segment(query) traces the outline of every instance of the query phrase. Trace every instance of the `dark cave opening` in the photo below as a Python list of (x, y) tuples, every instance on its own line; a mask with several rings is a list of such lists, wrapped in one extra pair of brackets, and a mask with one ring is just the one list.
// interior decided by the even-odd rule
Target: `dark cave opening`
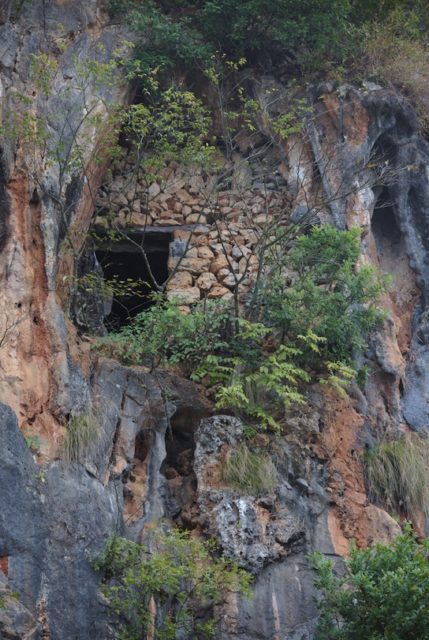
[(154, 303), (150, 296), (156, 288), (144, 258), (145, 254), (154, 279), (158, 285), (164, 283), (168, 276), (168, 267), (169, 247), (172, 240), (172, 234), (165, 232), (146, 232), (144, 234), (135, 232), (122, 239), (108, 240), (101, 239), (98, 243), (96, 250), (96, 257), (101, 266), (105, 282), (112, 284), (113, 292), (110, 311), (105, 318), (105, 322), (109, 330), (115, 330), (127, 324), (134, 316), (147, 309)]
[(194, 433), (201, 416), (195, 412), (192, 408), (181, 408), (172, 417), (170, 421), (170, 428), (166, 434), (166, 455), (161, 468), (161, 473), (164, 473), (168, 468), (172, 468), (181, 476), (186, 476), (193, 473), (192, 465), (194, 457), (195, 445)]
[(393, 200), (390, 195), (388, 189), (384, 188), (378, 197), (371, 221), (372, 232), (375, 240), (381, 267), (390, 272), (394, 262), (403, 252), (403, 237), (396, 218)]
[(194, 524), (188, 519), (187, 513), (194, 503), (197, 486), (197, 480), (194, 468), (194, 460), (196, 443), (194, 433), (203, 414), (192, 407), (181, 407), (172, 417), (170, 421), (170, 427), (167, 431), (165, 438), (166, 456), (161, 466), (160, 471), (166, 479), (168, 487), (168, 498), (167, 502), (170, 515), (180, 526), (194, 528)]

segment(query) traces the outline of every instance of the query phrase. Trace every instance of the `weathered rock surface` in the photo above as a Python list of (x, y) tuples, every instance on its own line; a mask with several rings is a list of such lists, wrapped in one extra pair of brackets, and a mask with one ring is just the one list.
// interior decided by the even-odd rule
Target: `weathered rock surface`
[[(8, 585), (19, 601), (15, 608), (15, 631), (19, 634), (24, 627), (22, 638), (40, 638), (42, 631), (53, 640), (68, 637), (88, 638), (92, 637), (107, 638), (105, 605), (99, 600), (98, 580), (90, 565), (90, 557), (117, 528), (121, 515), (121, 497), (113, 483), (107, 488), (87, 473), (81, 465), (69, 466), (57, 461), (45, 469), (38, 467), (18, 428), (15, 416), (6, 406), (0, 405), (0, 501), (1, 505), (0, 526), (0, 554), (7, 564)], [(29, 613), (21, 607), (26, 607), (33, 614), (33, 621)], [(38, 619), (37, 632), (33, 631), (36, 627), (34, 619)]]
[[(223, 630), (219, 638), (283, 638), (287, 640), (312, 638), (316, 615), (312, 573), (307, 556), (315, 544), (329, 553), (335, 553), (327, 524), (328, 502), (323, 489), (323, 467), (316, 459), (305, 460), (299, 446), (284, 439), (265, 442), (264, 451), (269, 451), (278, 472), (277, 485), (272, 494), (257, 496), (243, 494), (227, 486), (222, 479), (222, 465), (228, 452), (235, 449), (243, 439), (243, 425), (238, 419), (226, 416), (217, 416), (201, 421), (197, 431), (194, 467), (198, 483), (197, 500), (199, 508), (199, 523), (203, 530), (216, 537), (225, 554), (255, 574), (254, 597), (251, 601), (243, 600), (229, 606), (223, 620)], [(249, 441), (249, 447), (254, 448), (256, 444)]]
[[(225, 455), (243, 440), (243, 424), (229, 416), (208, 417), (210, 410), (192, 384), (171, 373), (124, 367), (89, 355), (89, 342), (80, 338), (68, 316), (62, 288), (72, 263), (61, 252), (63, 240), (75, 233), (85, 235), (95, 207), (80, 171), (66, 177), (69, 199), (66, 216), (45, 193), (59, 189), (59, 175), (48, 167), (41, 177), (45, 194), (37, 193), (30, 176), (23, 171), (22, 148), (1, 142), (0, 156), (0, 399), (14, 409), (0, 406), (0, 600), (0, 636), (19, 640), (109, 640), (112, 636), (107, 609), (89, 558), (114, 531), (142, 540), (145, 525), (162, 517), (216, 537), (225, 553), (255, 574), (254, 597), (252, 601), (230, 601), (220, 614), (219, 640), (311, 640), (315, 624), (314, 591), (307, 553), (317, 548), (332, 556), (346, 555), (351, 538), (363, 545), (376, 539), (388, 540), (399, 530), (393, 519), (379, 507), (368, 503), (360, 453), (365, 445), (372, 447), (382, 433), (429, 429), (428, 215), (429, 209), (429, 146), (420, 134), (414, 112), (404, 98), (372, 86), (360, 91), (348, 86), (337, 91), (325, 86), (312, 92), (318, 118), (304, 139), (297, 136), (285, 145), (267, 194), (258, 177), (259, 167), (234, 159), (232, 188), (208, 204), (205, 192), (212, 178), (186, 174), (181, 167), (167, 167), (164, 180), (150, 186), (150, 212), (142, 211), (142, 185), (126, 185), (123, 175), (115, 175), (109, 190), (100, 195), (101, 204), (116, 198), (118, 218), (125, 224), (159, 227), (172, 234), (170, 266), (177, 264), (192, 228), (191, 251), (170, 283), (169, 297), (182, 290), (187, 305), (204, 296), (230, 298), (236, 273), (242, 273), (260, 230), (287, 201), (295, 221), (306, 215), (313, 194), (322, 193), (324, 205), (315, 216), (343, 228), (359, 225), (362, 231), (362, 259), (392, 274), (393, 287), (383, 301), (392, 319), (372, 341), (365, 362), (370, 364), (370, 377), (362, 390), (355, 388), (347, 401), (313, 388), (306, 409), (290, 414), (284, 437), (251, 442), (268, 450), (279, 475), (273, 495), (251, 496), (224, 485), (221, 470)], [(57, 113), (66, 108), (77, 119), (83, 106), (73, 89), (65, 102), (58, 99), (62, 88), (73, 85), (77, 60), (91, 56), (98, 41), (108, 56), (122, 36), (117, 26), (109, 24), (103, 1), (32, 0), (17, 8), (7, 1), (0, 7), (0, 114), (2, 118), (15, 90), (33, 92), (29, 77), (29, 56), (58, 37), (57, 23), (63, 23), (68, 47), (59, 55), (59, 71), (53, 96), (36, 104), (49, 115), (52, 145), (59, 136)], [(95, 412), (101, 428), (79, 461), (69, 465), (59, 459), (66, 421), (71, 411)], [(78, 328), (102, 332), (105, 299), (77, 296), (73, 318)], [(255, 93), (262, 101), (268, 90), (282, 91), (272, 79), (255, 80)], [(103, 92), (103, 100), (126, 100), (126, 88)], [(82, 264), (82, 275), (98, 268), (90, 251)], [(258, 265), (252, 260), (242, 291), (245, 295)], [(91, 173), (94, 191), (102, 179), (102, 168)], [(20, 431), (40, 443), (31, 452)], [(383, 181), (374, 177), (380, 163), (386, 168)]]

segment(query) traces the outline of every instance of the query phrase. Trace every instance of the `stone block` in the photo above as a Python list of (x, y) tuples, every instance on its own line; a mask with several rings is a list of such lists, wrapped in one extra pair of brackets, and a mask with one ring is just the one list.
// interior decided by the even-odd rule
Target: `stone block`
[(191, 273), (186, 271), (177, 271), (174, 275), (169, 282), (167, 286), (167, 291), (178, 289), (182, 289), (192, 287), (193, 283), (193, 279)]
[(217, 284), (212, 287), (208, 293), (208, 297), (214, 299), (218, 299), (220, 298), (225, 299), (229, 299), (234, 296), (233, 295), (229, 289), (220, 284)]
[(198, 249), (198, 257), (205, 259), (208, 259), (213, 260), (215, 256), (214, 257), (214, 252), (207, 246), (200, 246)]
[(216, 259), (212, 261), (210, 267), (210, 271), (215, 274), (220, 270), (224, 268), (228, 268), (229, 267), (229, 263), (225, 255), (219, 255)]
[(213, 273), (207, 272), (200, 275), (196, 281), (196, 285), (202, 290), (206, 292), (211, 290), (213, 286), (217, 285), (217, 281), (216, 277)]
[(210, 261), (198, 258), (184, 258), (180, 263), (179, 270), (189, 271), (193, 275), (197, 276), (209, 270)]
[(183, 305), (187, 305), (192, 304), (199, 301), (201, 296), (199, 287), (187, 287), (185, 288), (178, 288), (167, 292), (167, 298), (170, 300), (175, 300), (179, 301)]
[(160, 185), (159, 184), (155, 182), (156, 183), (151, 184), (148, 190), (148, 195), (150, 199), (152, 199), (159, 195), (161, 191)]

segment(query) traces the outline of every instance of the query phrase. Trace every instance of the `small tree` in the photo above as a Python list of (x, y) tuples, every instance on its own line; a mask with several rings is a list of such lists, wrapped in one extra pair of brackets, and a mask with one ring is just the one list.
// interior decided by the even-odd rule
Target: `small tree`
[(427, 640), (429, 636), (429, 541), (417, 542), (410, 525), (407, 525), (403, 534), (397, 537), (389, 544), (376, 544), (364, 550), (353, 549), (350, 558), (346, 563), (346, 572), (343, 578), (336, 577), (333, 571), (333, 563), (320, 553), (314, 554), (313, 561), (317, 576), (315, 583), (321, 594), (318, 605), (321, 614), (315, 640)]
[(175, 640), (178, 636), (198, 640), (213, 637), (216, 627), (213, 615), (213, 607), (222, 603), (226, 592), (239, 592), (249, 595), (250, 575), (230, 561), (218, 555), (215, 544), (211, 541), (190, 538), (189, 533), (177, 530), (166, 533), (156, 532), (149, 546), (137, 544), (123, 538), (116, 537), (109, 540), (104, 550), (93, 563), (94, 568), (102, 572), (105, 580), (103, 590), (120, 622), (119, 640), (139, 640), (144, 637), (159, 640)]

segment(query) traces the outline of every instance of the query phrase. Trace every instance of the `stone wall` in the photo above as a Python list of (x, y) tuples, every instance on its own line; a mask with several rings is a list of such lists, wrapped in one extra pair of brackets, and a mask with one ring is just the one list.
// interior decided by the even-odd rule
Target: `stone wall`
[[(280, 165), (272, 167), (264, 174), (263, 159), (252, 163), (237, 155), (233, 161), (224, 163), (222, 171), (206, 177), (200, 171), (181, 166), (173, 162), (161, 172), (159, 180), (147, 186), (143, 177), (134, 171), (133, 160), (129, 159), (115, 171), (111, 182), (100, 190), (98, 200), (99, 213), (95, 224), (106, 226), (110, 222), (125, 233), (139, 230), (144, 234), (161, 228), (171, 232), (173, 240), (170, 246), (169, 269), (171, 278), (167, 286), (168, 298), (178, 298), (186, 306), (206, 297), (229, 300), (237, 287), (242, 298), (252, 288), (258, 269), (257, 249), (273, 224), (282, 224), (289, 209), (286, 183), (280, 172)], [(221, 177), (229, 173), (228, 186)]]

